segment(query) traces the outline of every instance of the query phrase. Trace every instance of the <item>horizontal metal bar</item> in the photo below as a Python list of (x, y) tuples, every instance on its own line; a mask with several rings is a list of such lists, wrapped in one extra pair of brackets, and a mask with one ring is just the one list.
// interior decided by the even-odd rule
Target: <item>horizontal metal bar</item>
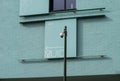
[(62, 16), (52, 17), (54, 16), (48, 17), (50, 16), (42, 18), (41, 18), (30, 20), (21, 20), (20, 23), (22, 24), (35, 22), (46, 21), (50, 20), (54, 20), (65, 19), (78, 18), (85, 18), (89, 17), (87, 18), (98, 17), (105, 17), (107, 15), (100, 13), (98, 14), (94, 14), (84, 15), (80, 15), (76, 14), (76, 15)]
[(26, 17), (37, 16), (41, 15), (42, 16), (51, 14), (60, 13), (73, 12), (86, 11), (99, 10), (101, 11), (107, 8), (102, 7), (104, 8), (96, 8), (86, 9), (76, 10), (78, 9), (73, 9), (61, 10), (53, 11), (48, 13), (38, 14), (26, 15), (20, 15), (20, 17)]
[(96, 8), (88, 9), (76, 10), (79, 11), (88, 11), (95, 10), (99, 10), (101, 11), (107, 8), (102, 7), (104, 8)]
[(19, 17), (28, 17), (37, 16), (42, 15), (40, 16), (49, 15), (49, 13), (44, 13), (42, 14), (37, 14), (25, 15), (19, 15)]
[[(54, 58), (48, 59), (44, 59), (40, 58), (42, 59), (20, 59), (19, 61), (22, 63), (30, 63), (43, 62), (50, 62), (53, 61), (51, 62), (58, 60), (65, 60), (62, 58)], [(84, 56), (74, 57), (70, 57), (66, 59), (70, 60), (74, 59), (72, 60), (77, 59), (85, 60), (88, 59), (104, 59), (108, 57), (105, 55), (93, 55), (89, 56)]]
[[(94, 9), (90, 9), (76, 10), (75, 9), (71, 10), (63, 11), (51, 12), (47, 14), (44, 14), (40, 15), (40, 14), (32, 16), (28, 16), (20, 17), (20, 22), (21, 24), (34, 22), (38, 22), (50, 20), (64, 19), (75, 18), (86, 17), (95, 16), (99, 16), (104, 15), (105, 16), (106, 11), (102, 11), (103, 10), (106, 8), (92, 8)], [(82, 12), (80, 11), (95, 11), (94, 13)], [(97, 11), (95, 10), (99, 10), (103, 12), (101, 12)]]
[(73, 12), (86, 11), (88, 11), (99, 10), (101, 11), (107, 8), (92, 8), (90, 9), (80, 9), (82, 10), (72, 9), (65, 10), (57, 11), (53, 11), (49, 13), (51, 14), (60, 13)]

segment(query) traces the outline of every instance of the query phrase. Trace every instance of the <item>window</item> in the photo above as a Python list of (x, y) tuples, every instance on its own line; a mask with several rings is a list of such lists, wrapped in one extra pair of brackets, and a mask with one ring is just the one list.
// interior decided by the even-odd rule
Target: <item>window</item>
[(58, 11), (63, 10), (76, 9), (76, 0), (50, 0), (50, 11)]
[(76, 9), (76, 0), (66, 0), (66, 4), (67, 2), (66, 7), (68, 9)]

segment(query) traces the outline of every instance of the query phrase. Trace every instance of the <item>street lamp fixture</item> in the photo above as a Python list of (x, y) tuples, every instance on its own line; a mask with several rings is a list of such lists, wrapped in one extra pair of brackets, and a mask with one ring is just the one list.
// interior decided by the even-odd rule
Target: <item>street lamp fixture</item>
[(64, 38), (64, 76), (63, 81), (67, 81), (67, 26), (65, 26), (64, 30), (60, 33), (60, 37), (63, 38)]

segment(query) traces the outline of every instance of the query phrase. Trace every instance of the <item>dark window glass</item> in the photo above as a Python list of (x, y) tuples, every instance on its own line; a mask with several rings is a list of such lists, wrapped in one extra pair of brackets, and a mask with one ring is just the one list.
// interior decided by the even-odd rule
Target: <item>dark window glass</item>
[[(76, 0), (50, 0), (50, 11), (59, 11), (59, 10), (75, 9), (76, 8)], [(66, 1), (66, 4), (65, 4)], [(66, 6), (66, 7), (65, 7)], [(66, 9), (65, 9), (66, 8)]]
[(76, 0), (66, 0), (66, 8), (69, 9), (75, 9), (76, 7)]
[(53, 11), (53, 0), (49, 0), (49, 8), (50, 12)]
[(64, 10), (64, 0), (54, 0), (53, 3), (54, 7), (53, 5), (53, 10)]

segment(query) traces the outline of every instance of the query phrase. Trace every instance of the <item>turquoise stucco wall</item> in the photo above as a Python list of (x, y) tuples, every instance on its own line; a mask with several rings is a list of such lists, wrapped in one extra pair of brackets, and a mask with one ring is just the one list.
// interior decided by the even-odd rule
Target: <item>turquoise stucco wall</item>
[[(43, 22), (30, 23), (24, 24), (20, 24), (19, 21), (19, 0), (0, 0), (0, 78), (18, 78), (39, 77), (54, 77), (63, 76), (63, 61), (59, 60), (59, 61), (46, 62), (34, 63), (30, 63), (26, 64), (19, 62), (19, 59), (26, 58), (34, 58), (32, 59), (44, 58), (44, 45), (45, 23)], [(104, 0), (103, 3), (104, 7), (106, 7), (107, 12), (104, 14), (106, 14), (106, 18), (86, 18), (78, 19), (77, 29), (78, 47), (78, 55), (85, 55), (83, 56), (92, 55), (97, 55), (101, 54), (103, 55), (107, 55), (108, 59), (85, 59), (87, 60), (78, 59), (74, 60), (72, 59), (68, 61), (68, 76), (74, 76), (95, 75), (99, 75), (116, 74), (120, 74), (120, 67), (119, 63), (120, 59), (119, 52), (120, 54), (120, 38), (119, 33), (120, 27), (120, 18), (119, 20), (120, 14), (120, 9), (119, 5), (120, 1), (118, 0)], [(92, 3), (96, 4), (100, 4), (96, 1), (98, 0), (93, 0), (94, 2)], [(77, 0), (78, 2), (76, 3), (79, 3), (84, 0)], [(87, 9), (87, 7), (93, 5), (85, 5)], [(90, 0), (85, 1), (90, 2)]]

